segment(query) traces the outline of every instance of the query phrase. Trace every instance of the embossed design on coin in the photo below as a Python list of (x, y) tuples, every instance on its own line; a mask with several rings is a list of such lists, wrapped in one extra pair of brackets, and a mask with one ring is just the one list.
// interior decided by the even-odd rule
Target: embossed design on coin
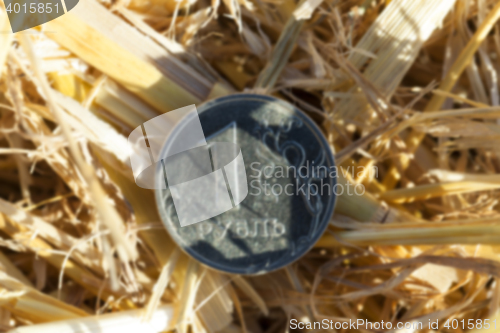
[[(268, 272), (285, 266), (298, 259), (309, 250), (324, 232), (332, 215), (336, 199), (334, 188), (337, 181), (336, 174), (329, 171), (334, 168), (333, 155), (323, 135), (310, 118), (290, 104), (272, 97), (259, 95), (239, 94), (214, 100), (198, 107), (200, 121), (209, 146), (217, 142), (233, 142), (241, 148), (248, 182), (248, 195), (241, 203), (224, 213), (194, 225), (181, 228), (169, 188), (156, 190), (157, 205), (164, 224), (175, 241), (190, 255), (210, 267), (227, 272), (241, 274), (256, 274)], [(156, 174), (156, 182), (165, 182), (163, 170), (159, 165)], [(170, 149), (165, 145), (164, 150)]]

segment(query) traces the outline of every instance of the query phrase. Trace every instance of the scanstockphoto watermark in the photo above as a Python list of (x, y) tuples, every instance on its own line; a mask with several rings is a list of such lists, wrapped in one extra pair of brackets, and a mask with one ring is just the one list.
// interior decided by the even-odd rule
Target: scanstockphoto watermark
[[(254, 162), (250, 164), (251, 171), (249, 178), (250, 195), (257, 196), (263, 195), (276, 197), (282, 195), (292, 196), (297, 195), (302, 195), (308, 198), (316, 196), (331, 195), (346, 195), (351, 196), (355, 195), (362, 196), (365, 192), (365, 187), (361, 184), (353, 184), (349, 182), (332, 184), (332, 179), (337, 179), (340, 173), (344, 178), (358, 179), (364, 177), (377, 178), (379, 169), (375, 166), (369, 168), (362, 166), (349, 166), (345, 168), (339, 168), (335, 166), (314, 165), (314, 162), (307, 161), (299, 167), (268, 164), (263, 165), (261, 162)], [(295, 181), (289, 183), (277, 182), (280, 179), (292, 179)]]
[(309, 322), (311, 321), (300, 321), (296, 319), (291, 319), (289, 328), (292, 330), (298, 329), (303, 330), (305, 329), (310, 330), (348, 330), (352, 331), (357, 330), (389, 330), (394, 329), (411, 331), (422, 330), (425, 326), (434, 329), (438, 329), (438, 321), (425, 323), (417, 321), (407, 322), (399, 322), (393, 323), (389, 321), (371, 322), (367, 320), (361, 319), (354, 320), (350, 319), (347, 321), (337, 321), (325, 319), (321, 321)]

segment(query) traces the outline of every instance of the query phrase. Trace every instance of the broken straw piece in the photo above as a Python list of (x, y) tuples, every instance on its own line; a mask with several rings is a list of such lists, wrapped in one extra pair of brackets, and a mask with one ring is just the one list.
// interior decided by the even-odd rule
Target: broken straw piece
[(158, 308), (153, 314), (150, 321), (142, 321), (144, 310), (138, 310), (124, 311), (105, 315), (74, 319), (29, 326), (20, 327), (9, 332), (11, 333), (51, 333), (55, 332), (60, 333), (150, 333), (157, 333), (166, 331), (172, 329), (172, 319), (174, 310), (172, 305), (165, 305)]

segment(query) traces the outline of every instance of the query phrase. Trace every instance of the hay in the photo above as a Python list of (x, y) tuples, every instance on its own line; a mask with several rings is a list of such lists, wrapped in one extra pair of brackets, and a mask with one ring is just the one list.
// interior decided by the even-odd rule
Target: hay
[[(283, 332), (293, 318), (307, 323), (320, 320), (425, 323), (440, 319), (436, 331), (449, 332), (445, 320), (498, 319), (500, 302), (499, 210), (500, 180), (500, 102), (497, 73), (500, 68), (500, 3), (488, 0), (344, 0), (273, 1), (269, 0), (151, 0), (110, 1), (82, 0), (77, 7), (62, 17), (24, 33), (11, 34), (4, 6), (0, 8), (0, 330), (19, 332), (152, 332), (176, 330), (180, 332)], [(231, 276), (207, 269), (178, 250), (159, 222), (152, 192), (136, 187), (128, 163), (127, 135), (137, 126), (158, 114), (239, 91), (269, 93), (294, 103), (321, 125), (342, 169), (339, 182), (363, 184), (367, 191), (362, 196), (339, 196), (335, 214), (325, 235), (305, 257), (281, 271), (254, 277)], [(378, 173), (366, 172), (376, 166)], [(359, 331), (374, 331), (366, 326)]]

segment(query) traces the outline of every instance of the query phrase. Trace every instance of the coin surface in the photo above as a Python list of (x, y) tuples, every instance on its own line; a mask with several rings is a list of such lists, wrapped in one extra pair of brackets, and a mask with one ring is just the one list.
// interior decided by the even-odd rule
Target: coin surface
[[(242, 202), (224, 213), (199, 223), (181, 227), (170, 189), (158, 186), (156, 192), (157, 207), (164, 224), (172, 237), (186, 253), (208, 266), (221, 271), (238, 274), (260, 274), (281, 268), (297, 260), (313, 246), (325, 230), (333, 213), (336, 198), (334, 187), (338, 181), (332, 152), (319, 128), (308, 116), (289, 103), (269, 96), (246, 94), (237, 94), (216, 99), (198, 107), (199, 118), (208, 146), (223, 142), (231, 142), (240, 147), (243, 158), (248, 186), (248, 194)], [(158, 164), (156, 182), (167, 182), (163, 168)], [(169, 150), (168, 144), (162, 150)]]

